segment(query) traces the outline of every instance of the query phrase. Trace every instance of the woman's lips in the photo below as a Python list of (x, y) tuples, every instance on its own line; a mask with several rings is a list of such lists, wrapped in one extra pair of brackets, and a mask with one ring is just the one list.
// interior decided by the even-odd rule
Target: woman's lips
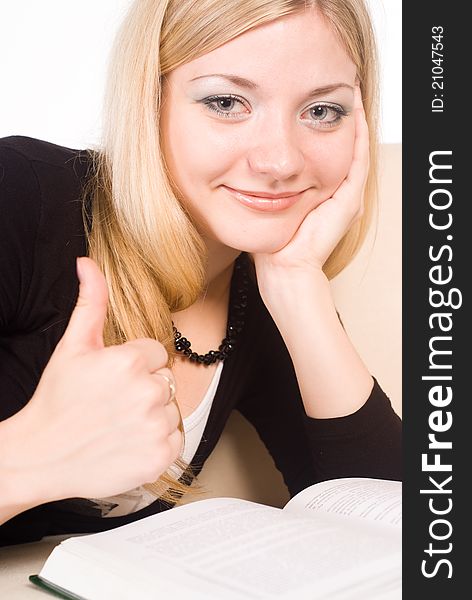
[(222, 187), (228, 191), (231, 195), (244, 205), (253, 209), (264, 212), (275, 212), (284, 210), (295, 204), (302, 196), (303, 192), (293, 195), (280, 198), (271, 199), (253, 195), (245, 194), (235, 189), (223, 185)]

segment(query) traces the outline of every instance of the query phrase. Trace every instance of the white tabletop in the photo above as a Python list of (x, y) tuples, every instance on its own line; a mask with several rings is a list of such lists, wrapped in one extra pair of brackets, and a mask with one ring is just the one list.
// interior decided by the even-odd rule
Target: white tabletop
[(55, 546), (70, 535), (45, 537), (39, 542), (0, 547), (0, 599), (14, 600), (51, 598), (51, 595), (29, 582), (28, 577), (39, 572), (47, 558)]

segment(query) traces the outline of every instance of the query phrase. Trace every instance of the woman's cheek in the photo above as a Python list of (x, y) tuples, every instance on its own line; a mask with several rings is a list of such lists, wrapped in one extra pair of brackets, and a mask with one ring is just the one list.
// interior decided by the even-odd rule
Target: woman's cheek
[[(210, 183), (214, 180), (218, 179), (223, 175), (233, 166), (237, 149), (237, 145), (232, 138), (227, 132), (222, 131), (215, 127), (210, 127), (208, 125), (201, 127), (193, 127), (191, 136), (186, 136), (182, 143), (186, 145), (186, 151), (187, 157), (192, 165), (192, 178), (194, 178), (201, 183)], [(196, 183), (195, 179), (192, 181)]]

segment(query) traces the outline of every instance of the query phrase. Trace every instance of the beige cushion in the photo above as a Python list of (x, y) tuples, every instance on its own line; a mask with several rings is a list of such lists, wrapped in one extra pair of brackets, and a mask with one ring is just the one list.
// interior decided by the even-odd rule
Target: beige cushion
[[(372, 229), (363, 247), (356, 258), (332, 283), (336, 305), (347, 332), (367, 366), (390, 398), (397, 413), (401, 414), (401, 144), (392, 144), (381, 147), (379, 203), (379, 215), (377, 233)], [(226, 496), (243, 498), (280, 507), (288, 501), (289, 496), (280, 474), (275, 468), (272, 459), (261, 442), (254, 428), (237, 412), (233, 411), (221, 438), (202, 471), (198, 481), (207, 489), (203, 496), (183, 498), (182, 504), (204, 497)]]
[(381, 386), (390, 398), (397, 413), (401, 416), (401, 404), (402, 374), (401, 370), (402, 290), (402, 217), (401, 194), (401, 144), (390, 144), (381, 146), (379, 189), (379, 212), (376, 232), (372, 226), (365, 243), (352, 263), (331, 282), (336, 304), (344, 325), (350, 337), (371, 373), (377, 378)]

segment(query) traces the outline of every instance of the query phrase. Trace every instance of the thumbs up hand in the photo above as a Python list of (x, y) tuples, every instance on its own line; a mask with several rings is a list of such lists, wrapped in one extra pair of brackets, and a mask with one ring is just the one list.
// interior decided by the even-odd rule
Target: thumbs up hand
[(166, 367), (168, 356), (164, 346), (154, 339), (138, 339), (116, 346), (104, 347), (103, 328), (107, 311), (108, 293), (105, 278), (93, 260), (83, 257), (76, 262), (80, 284), (78, 300), (66, 330), (45, 369), (34, 395), (24, 409), (23, 423), (28, 425), (23, 431), (28, 432), (28, 454), (16, 459), (31, 463), (23, 465), (28, 472), (35, 472), (41, 480), (43, 502), (69, 497), (105, 497), (126, 491), (145, 483), (155, 481), (179, 456), (182, 449), (181, 417), (177, 405), (169, 400), (169, 383), (163, 375), (174, 381), (172, 372)]

